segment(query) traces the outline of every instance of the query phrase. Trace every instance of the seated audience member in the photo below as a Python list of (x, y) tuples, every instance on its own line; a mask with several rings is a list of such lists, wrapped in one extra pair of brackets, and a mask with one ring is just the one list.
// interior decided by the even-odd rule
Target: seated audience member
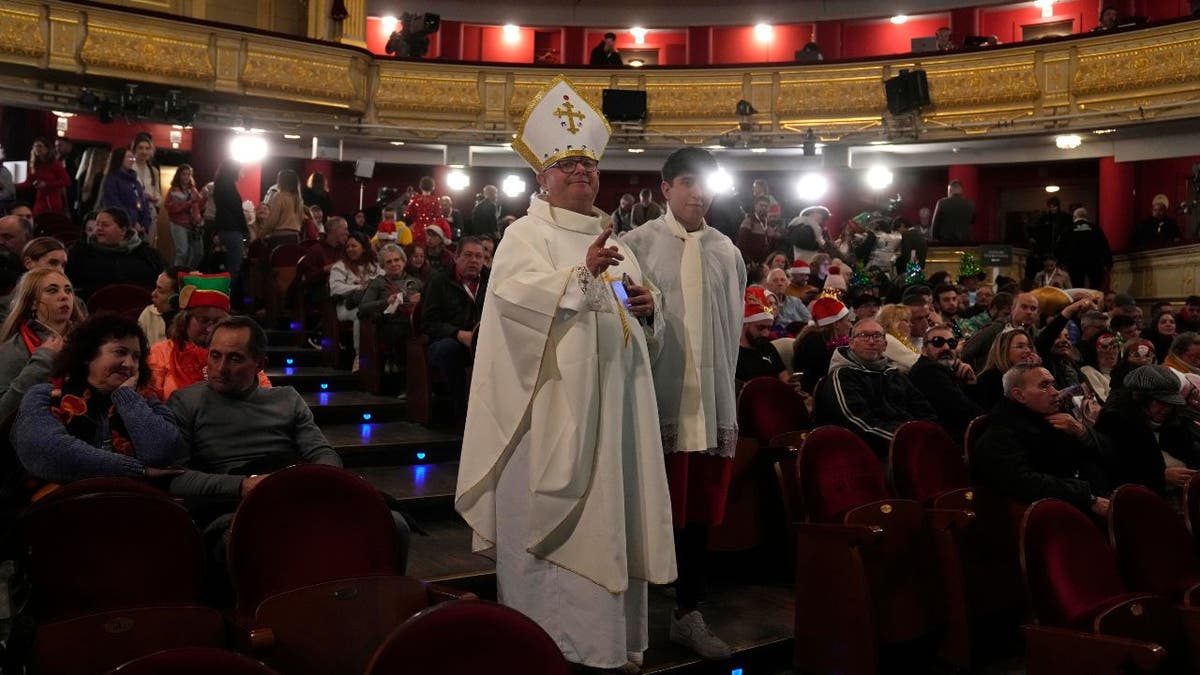
[(178, 303), (179, 282), (178, 275), (186, 270), (179, 268), (171, 268), (159, 275), (154, 289), (151, 294), (151, 304), (144, 308), (138, 318), (137, 323), (145, 335), (149, 344), (153, 345), (167, 337), (167, 329), (174, 317), (177, 308), (172, 302), (173, 298)]
[(886, 345), (885, 334), (881, 325), (873, 319), (863, 319), (853, 326), (849, 346), (838, 348), (832, 357), (828, 379), (818, 394), (818, 424), (833, 424), (848, 428), (864, 439), (881, 458), (887, 456), (891, 440), (897, 428), (904, 423), (913, 420), (937, 421), (937, 414), (928, 401), (903, 373), (899, 372), (883, 355)]
[(1083, 313), (1078, 322), (1080, 327), (1079, 344), (1086, 358), (1098, 336), (1109, 331), (1107, 314), (1098, 310), (1092, 310)]
[(1046, 324), (1036, 337), (1035, 346), (1043, 365), (1055, 375), (1057, 388), (1065, 389), (1076, 384), (1082, 379), (1079, 373), (1081, 358), (1070, 339), (1069, 323), (1076, 317), (1094, 307), (1094, 301), (1090, 298), (1084, 298), (1069, 305)]
[(1143, 311), (1133, 296), (1122, 293), (1114, 296), (1113, 302), (1114, 306), (1109, 312), (1111, 318), (1122, 316), (1128, 316), (1133, 318), (1139, 331), (1144, 327), (1144, 315)]
[(1117, 365), (1120, 351), (1119, 344), (1117, 337), (1110, 333), (1103, 333), (1094, 340), (1094, 348), (1091, 352), (1091, 361), (1081, 368), (1080, 372), (1091, 390), (1096, 396), (1099, 402), (1103, 403), (1108, 400), (1112, 384), (1112, 376)]
[(375, 237), (380, 247), (388, 243), (394, 243), (403, 246), (410, 246), (413, 242), (412, 232), (403, 221), (398, 221), (396, 209), (391, 207), (385, 207), (382, 211), (382, 219), (377, 229)]
[(60, 270), (66, 269), (67, 257), (66, 247), (58, 240), (51, 237), (38, 237), (29, 241), (21, 251), (20, 257), (25, 270), (30, 270), (48, 267)]
[(180, 435), (169, 409), (158, 401), (145, 399), (137, 390), (148, 378), (145, 337), (132, 319), (113, 314), (98, 314), (80, 323), (71, 333), (54, 360), (52, 384), (44, 382), (31, 387), (22, 402), (12, 432), (13, 447), (21, 463), (35, 483), (31, 490), (34, 501), (57, 488), (61, 484), (92, 477), (119, 477), (150, 478), (174, 475), (179, 471), (155, 469), (168, 466), (178, 459)]
[(32, 215), (27, 218), (15, 215), (0, 217), (0, 292), (5, 292), (14, 286), (18, 278), (26, 269), (22, 261), (22, 253), (25, 247), (32, 237), (33, 229)]
[(989, 424), (973, 450), (970, 463), (973, 482), (1020, 503), (1028, 503), (1045, 498), (1056, 498), (1101, 516), (1107, 515), (1109, 504), (1107, 498), (1111, 487), (1103, 469), (1108, 444), (1104, 436), (1088, 428), (1069, 414), (1059, 411), (1059, 393), (1050, 372), (1038, 365), (1021, 363), (1008, 370), (1003, 377), (1004, 396), (989, 413)]
[(1153, 246), (1161, 246), (1179, 242), (1183, 236), (1176, 221), (1168, 215), (1170, 204), (1169, 198), (1163, 194), (1157, 194), (1152, 201), (1152, 212), (1150, 217), (1138, 223), (1135, 227), (1129, 244), (1130, 248), (1145, 248)]
[(303, 294), (309, 306), (318, 307), (329, 301), (329, 278), (330, 272), (335, 263), (342, 259), (344, 248), (349, 236), (348, 226), (344, 218), (334, 217), (328, 221), (324, 235), (319, 239), (317, 244), (310, 246), (297, 267), (297, 284), (294, 288)]
[(33, 222), (34, 215), (31, 206), (27, 203), (22, 201), (18, 201), (13, 203), (11, 207), (7, 211), (6, 215), (10, 215), (25, 219), (31, 223)]
[(1175, 337), (1170, 346), (1169, 352), (1164, 360), (1163, 364), (1180, 374), (1181, 379), (1186, 375), (1200, 376), (1200, 333), (1186, 332)]
[[(267, 334), (249, 317), (233, 316), (221, 321), (213, 330), (207, 362), (208, 380), (176, 391), (167, 402), (179, 426), (185, 453), (185, 471), (171, 482), (170, 493), (183, 497), (225, 498), (231, 511), (239, 500), (254, 489), (269, 473), (299, 462), (342, 467), (342, 461), (315, 423), (311, 410), (293, 387), (261, 388), (258, 375), (266, 364)], [(404, 571), (408, 545), (408, 526), (394, 514), (400, 540), (400, 573)], [(233, 514), (218, 517), (206, 530), (206, 535), (222, 535)], [(217, 549), (223, 546), (223, 537), (218, 536)]]
[(1110, 376), (1110, 392), (1122, 388), (1124, 377), (1134, 369), (1144, 365), (1153, 365), (1158, 361), (1153, 346), (1148, 340), (1140, 338), (1133, 338), (1132, 340), (1126, 341), (1117, 340), (1121, 347), (1119, 359)]
[(32, 386), (48, 382), (54, 356), (60, 350), (63, 340), (73, 325), (83, 318), (75, 301), (72, 284), (60, 271), (48, 268), (26, 272), (14, 291), (11, 311), (0, 329), (0, 420), (18, 408), (24, 395)]
[(1067, 272), (1058, 266), (1058, 261), (1052, 254), (1044, 258), (1043, 265), (1043, 269), (1035, 275), (1033, 283), (1034, 288), (1044, 287), (1048, 286), (1066, 289), (1071, 287), (1071, 281)]
[(801, 387), (804, 392), (812, 394), (818, 381), (829, 373), (830, 363), (835, 349), (849, 344), (849, 337), (854, 318), (842, 302), (830, 297), (820, 297), (812, 303), (811, 310), (813, 317), (813, 323), (806, 327), (796, 338), (793, 351), (793, 371), (801, 373)]
[(119, 284), (131, 284), (152, 289), (163, 267), (162, 261), (157, 251), (144, 241), (134, 228), (126, 211), (120, 208), (107, 208), (98, 213), (96, 234), (86, 240), (75, 243), (69, 251), (66, 272), (77, 286), (79, 295), (85, 299), (92, 293), (106, 285)]
[(768, 274), (764, 284), (765, 288), (773, 294), (778, 306), (778, 310), (774, 317), (776, 325), (786, 330), (794, 324), (798, 324), (797, 333), (811, 321), (811, 315), (808, 309), (800, 298), (788, 295), (787, 291), (789, 283), (788, 273), (781, 269), (772, 269)]
[(460, 210), (454, 207), (453, 199), (448, 195), (442, 195), (439, 199), (443, 219), (450, 226), (450, 235), (451, 239), (456, 239), (462, 236), (464, 224), (463, 216)]
[(740, 339), (735, 379), (741, 384), (757, 377), (776, 377), (786, 382), (790, 380), (790, 375), (780, 355), (770, 340), (771, 330), (775, 317), (766, 301), (766, 294), (761, 287), (751, 287), (746, 289), (744, 311), (743, 328)]
[(816, 299), (819, 289), (809, 283), (811, 272), (810, 264), (802, 260), (795, 260), (789, 269), (790, 283), (785, 291), (787, 295), (801, 299), (806, 305)]
[[(213, 275), (189, 274), (180, 278), (179, 310), (171, 324), (168, 337), (151, 346), (148, 360), (151, 376), (146, 388), (148, 393), (165, 402), (175, 391), (204, 381), (208, 358), (208, 349), (215, 326), (229, 315), (230, 307), (229, 293), (230, 279), (227, 273)], [(272, 386), (264, 372), (258, 372), (259, 386), (266, 388)]]
[(373, 279), (364, 293), (357, 311), (358, 320), (377, 320), (380, 342), (390, 345), (398, 360), (404, 358), (406, 342), (410, 336), (412, 324), (411, 317), (415, 305), (420, 302), (424, 282), (405, 273), (406, 256), (402, 248), (395, 244), (386, 244), (381, 250), (379, 256), (383, 274)]
[[(1006, 292), (1001, 292), (987, 298), (986, 305), (977, 305), (972, 308), (972, 315), (959, 321), (964, 337), (968, 339), (982, 329), (991, 324), (998, 323), (1002, 326), (1010, 320), (1013, 304), (1013, 296)], [(978, 292), (978, 297), (982, 298), (986, 293), (990, 293), (990, 288), (984, 286)]]
[(913, 384), (933, 406), (941, 426), (947, 430), (953, 439), (962, 439), (971, 420), (986, 412), (970, 398), (977, 379), (972, 367), (960, 360), (957, 354), (958, 340), (947, 326), (934, 326), (927, 331), (920, 357), (909, 373), (909, 377)]
[(490, 270), (492, 266), (492, 260), (494, 256), (496, 243), (491, 235), (481, 235), (479, 238), (484, 250), (484, 268)]
[(1164, 366), (1146, 365), (1132, 370), (1125, 378), (1123, 388), (1115, 392), (1105, 405), (1096, 424), (1096, 430), (1112, 440), (1113, 464), (1113, 484), (1135, 483), (1143, 485), (1166, 497), (1169, 485), (1177, 495), (1186, 486), (1195, 469), (1200, 467), (1200, 453), (1195, 436), (1187, 428), (1194, 423), (1179, 413), (1187, 404), (1180, 392), (1180, 380)]
[[(1141, 331), (1135, 318), (1126, 314), (1114, 314), (1110, 320), (1110, 329), (1119, 336), (1124, 343), (1128, 343), (1141, 339)], [(1153, 348), (1153, 343), (1147, 340), (1151, 345)]]
[(983, 410), (989, 410), (1004, 397), (1005, 393), (1002, 382), (1003, 374), (1017, 364), (1040, 364), (1040, 359), (1028, 334), (1021, 329), (1011, 328), (1002, 333), (994, 342), (989, 352), (983, 369), (978, 375), (974, 393), (974, 400)]
[(1177, 327), (1175, 317), (1169, 309), (1164, 308), (1156, 311), (1153, 315), (1149, 325), (1142, 331), (1141, 336), (1151, 341), (1155, 348), (1155, 352), (1162, 358), (1169, 353), (1171, 345), (1177, 334)]
[(445, 272), (451, 272), (455, 266), (455, 254), (448, 249), (446, 236), (437, 226), (426, 229), (426, 256), (430, 264), (432, 273)]
[(881, 304), (877, 296), (869, 292), (865, 292), (856, 295), (851, 299), (850, 304), (857, 321), (874, 318), (878, 312)]
[(910, 331), (908, 337), (909, 342), (918, 352), (922, 346), (925, 333), (930, 326), (931, 309), (927, 296), (920, 292), (920, 287), (909, 288), (904, 295), (900, 303), (909, 309), (909, 327)]
[[(1036, 297), (1029, 293), (1020, 293), (1015, 297), (1009, 318), (1006, 322), (995, 321), (985, 326), (968, 339), (961, 352), (962, 359), (973, 366), (981, 375), (986, 366), (985, 362), (996, 339), (1003, 332), (1012, 328), (1024, 329), (1031, 337), (1037, 325), (1039, 316), (1039, 303)], [(1001, 376), (1003, 371), (997, 375), (997, 380)]]
[(918, 349), (913, 346), (909, 338), (911, 331), (911, 310), (904, 305), (896, 304), (889, 304), (880, 309), (876, 318), (883, 327), (886, 335), (887, 345), (883, 355), (902, 372), (907, 373), (917, 361), (920, 355)]
[(460, 250), (455, 267), (450, 270), (433, 275), (426, 286), (421, 305), (420, 323), (422, 332), (429, 337), (429, 364), (441, 374), (454, 401), (456, 420), (465, 419), (467, 399), (466, 368), (471, 364), (474, 333), (479, 323), (489, 275), (483, 269), (483, 248), (478, 239), (467, 237), (460, 241)]
[(357, 310), (369, 284), (383, 273), (376, 261), (375, 253), (365, 235), (353, 233), (348, 235), (342, 258), (332, 266), (329, 276), (329, 291), (336, 308), (337, 320), (342, 321), (352, 321), (354, 349), (356, 353), (352, 372), (357, 372), (358, 368), (359, 337), (360, 329), (357, 316)]
[(1179, 311), (1176, 316), (1177, 332), (1200, 332), (1200, 296), (1193, 295), (1186, 298), (1184, 306)]
[(426, 254), (426, 250), (424, 246), (415, 244), (405, 249), (408, 256), (408, 261), (406, 265), (406, 274), (419, 280), (424, 284), (428, 283), (432, 275), (431, 270)]

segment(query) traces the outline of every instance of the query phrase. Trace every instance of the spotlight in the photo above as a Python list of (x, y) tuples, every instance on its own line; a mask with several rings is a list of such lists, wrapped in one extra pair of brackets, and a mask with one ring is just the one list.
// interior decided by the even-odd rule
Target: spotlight
[(819, 173), (809, 173), (802, 176), (797, 183), (797, 195), (800, 200), (807, 202), (815, 202), (821, 200), (827, 192), (829, 187), (828, 181), (825, 176)]
[(268, 152), (268, 146), (266, 141), (262, 136), (249, 134), (239, 134), (232, 138), (229, 145), (229, 151), (232, 159), (242, 164), (257, 164), (265, 158)]
[(1048, 193), (1056, 193), (1060, 191), (1060, 186), (1056, 185), (1047, 185), (1044, 190)]
[(1060, 135), (1055, 138), (1055, 143), (1058, 148), (1066, 150), (1078, 148), (1082, 144), (1082, 139), (1079, 135), (1071, 134), (1066, 135)]
[(504, 41), (510, 44), (514, 44), (520, 42), (520, 27), (512, 24), (507, 24), (502, 27)]
[(453, 191), (461, 191), (470, 186), (470, 179), (469, 175), (459, 169), (454, 169), (447, 174), (446, 179), (446, 183), (448, 188)]
[(381, 26), (385, 32), (386, 32), (390, 35), (395, 30), (398, 20), (395, 16), (388, 15), (380, 18)]
[(762, 42), (769, 42), (773, 40), (774, 35), (772, 25), (765, 23), (760, 23), (754, 26), (754, 35), (757, 41)]
[(733, 187), (733, 179), (731, 175), (722, 168), (718, 168), (715, 172), (709, 174), (706, 180), (707, 187), (715, 194), (727, 193), (731, 191)]
[(527, 186), (526, 181), (516, 175), (508, 175), (503, 180), (501, 188), (503, 193), (510, 198), (515, 198), (525, 193)]
[(645, 44), (645, 37), (647, 33), (647, 29), (640, 27), (632, 27), (629, 32), (634, 38), (636, 44)]
[(909, 20), (907, 15), (900, 14), (891, 17), (890, 22), (895, 25), (900, 25), (904, 24)]
[(865, 176), (865, 182), (870, 189), (878, 191), (886, 188), (892, 183), (893, 177), (893, 173), (888, 169), (881, 165), (876, 165), (868, 170)]

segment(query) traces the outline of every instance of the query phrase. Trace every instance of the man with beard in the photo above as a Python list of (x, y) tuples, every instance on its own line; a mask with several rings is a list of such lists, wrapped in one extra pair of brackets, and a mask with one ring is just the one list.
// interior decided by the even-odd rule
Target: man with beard
[(743, 326), (739, 346), (736, 370), (736, 380), (742, 384), (757, 377), (776, 377), (785, 382), (789, 381), (790, 375), (780, 355), (770, 340), (774, 317), (766, 300), (765, 292), (759, 286), (746, 289), (744, 308)]
[(1056, 385), (1060, 390), (1076, 384), (1083, 379), (1079, 371), (1080, 363), (1079, 353), (1070, 340), (1068, 326), (1071, 321), (1089, 311), (1096, 309), (1096, 302), (1089, 296), (1074, 302), (1062, 310), (1059, 315), (1050, 320), (1038, 334), (1035, 340), (1035, 346), (1045, 368), (1054, 375)]
[[(180, 276), (179, 311), (169, 330), (169, 336), (151, 346), (147, 360), (151, 371), (151, 377), (146, 386), (148, 392), (164, 402), (177, 390), (204, 381), (210, 341), (216, 324), (230, 315), (230, 275), (226, 273), (211, 275), (195, 273)], [(258, 386), (266, 388), (272, 386), (264, 371), (259, 370), (257, 374)]]
[(940, 325), (929, 328), (925, 335), (920, 357), (908, 373), (913, 384), (931, 403), (942, 427), (946, 429), (954, 439), (963, 439), (968, 423), (984, 412), (968, 396), (968, 389), (976, 384), (976, 375), (973, 368), (959, 359), (956, 351), (959, 341), (948, 326)]
[(952, 329), (956, 337), (963, 338), (962, 328), (958, 325), (959, 301), (957, 287), (947, 284), (936, 287), (934, 294), (936, 309), (940, 315), (943, 323)]

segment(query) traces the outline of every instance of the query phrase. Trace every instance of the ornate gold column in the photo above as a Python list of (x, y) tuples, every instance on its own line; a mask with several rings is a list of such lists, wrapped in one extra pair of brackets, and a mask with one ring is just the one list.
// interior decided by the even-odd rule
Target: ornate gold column
[(307, 37), (319, 40), (331, 41), (335, 38), (331, 33), (331, 22), (329, 15), (332, 0), (308, 0), (308, 24)]
[(366, 48), (365, 34), (367, 26), (365, 0), (343, 0), (348, 14), (347, 18), (340, 22), (340, 33), (338, 37), (338, 41), (345, 44)]

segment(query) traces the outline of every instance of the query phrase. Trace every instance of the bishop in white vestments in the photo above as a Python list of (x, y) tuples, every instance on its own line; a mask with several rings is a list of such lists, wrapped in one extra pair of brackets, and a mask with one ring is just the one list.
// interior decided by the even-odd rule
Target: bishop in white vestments
[(668, 583), (676, 577), (671, 518), (648, 341), (663, 324), (635, 256), (610, 234), (606, 214), (594, 208), (600, 159), (609, 134), (607, 121), (562, 78), (558, 78), (531, 103), (514, 147), (536, 170), (543, 194), (533, 200), (528, 215), (509, 225), (495, 255), (480, 328), (455, 505), (474, 531), (475, 550), (495, 548), (499, 601), (528, 615), (551, 635), (569, 661), (597, 668), (620, 668), (639, 664), (647, 643), (647, 585)]

